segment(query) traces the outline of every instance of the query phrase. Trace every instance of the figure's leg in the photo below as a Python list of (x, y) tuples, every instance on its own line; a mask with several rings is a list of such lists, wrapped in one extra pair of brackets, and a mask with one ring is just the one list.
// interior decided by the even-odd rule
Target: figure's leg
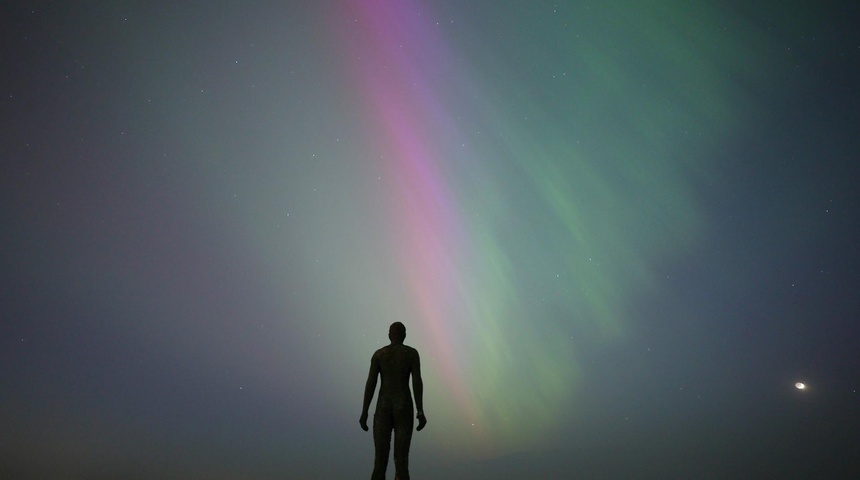
[(374, 469), (372, 475), (371, 480), (384, 480), (388, 462), (392, 430), (393, 426), (392, 417), (388, 412), (377, 412), (374, 416), (373, 430), (375, 450), (375, 456)]
[(398, 412), (394, 419), (394, 458), (396, 474), (396, 480), (409, 480), (408, 458), (414, 421), (412, 407)]

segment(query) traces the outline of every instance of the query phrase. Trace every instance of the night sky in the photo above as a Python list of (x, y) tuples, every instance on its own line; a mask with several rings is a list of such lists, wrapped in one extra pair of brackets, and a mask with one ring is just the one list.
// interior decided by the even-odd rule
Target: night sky
[(373, 460), (372, 436), (358, 427), (363, 390), (372, 352), (387, 343), (388, 325), (400, 320), (421, 355), (428, 427), (412, 436), (411, 471), (415, 479), (860, 479), (860, 34), (857, 2), (642, 1), (316, 0), (265, 2), (6, 2), (0, 9), (0, 159), (0, 477), (12, 479), (369, 479)]

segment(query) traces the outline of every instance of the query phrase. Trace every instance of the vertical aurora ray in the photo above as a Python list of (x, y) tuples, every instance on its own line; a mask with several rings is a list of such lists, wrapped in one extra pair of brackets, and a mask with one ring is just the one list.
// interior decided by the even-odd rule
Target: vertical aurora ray
[(352, 4), (359, 38), (349, 39), (355, 63), (354, 73), (373, 121), (374, 136), (382, 151), (383, 170), (397, 202), (391, 213), (393, 218), (391, 232), (398, 250), (395, 254), (414, 306), (414, 317), (406, 322), (429, 335), (433, 351), (424, 353), (427, 360), (425, 370), (438, 371), (448, 397), (454, 400), (458, 414), (474, 425), (475, 413), (465, 379), (459, 366), (469, 361), (455, 343), (459, 300), (457, 288), (462, 282), (458, 268), (466, 241), (453, 193), (447, 185), (441, 168), (443, 153), (435, 144), (437, 132), (447, 124), (438, 99), (425, 77), (431, 66), (417, 59), (443, 55), (438, 40), (433, 39), (416, 8), (408, 2), (364, 1)]
[[(396, 198), (388, 231), (397, 247), (397, 265), (411, 297), (412, 317), (406, 322), (429, 337), (431, 348), (424, 351), (426, 376), (441, 379), (434, 389), (428, 389), (428, 404), (435, 405), (436, 443), (442, 448), (489, 450), (508, 441), (490, 426), (504, 424), (506, 404), (490, 397), (504, 384), (505, 338), (502, 326), (504, 313), (496, 309), (516, 300), (514, 296), (501, 296), (503, 289), (512, 294), (514, 289), (504, 286), (509, 272), (499, 272), (504, 260), (491, 256), (499, 253), (490, 239), (478, 246), (478, 235), (465, 218), (467, 206), (451, 181), (464, 167), (456, 162), (467, 159), (452, 152), (453, 145), (462, 144), (464, 139), (456, 133), (456, 121), (447, 111), (440, 78), (456, 76), (444, 45), (417, 2), (354, 2), (355, 37), (347, 39), (353, 64), (352, 71), (368, 109), (375, 144), (379, 145), (388, 186)], [(494, 289), (490, 296), (501, 295), (488, 302), (481, 290)], [(457, 432), (458, 441), (451, 441), (451, 432)]]

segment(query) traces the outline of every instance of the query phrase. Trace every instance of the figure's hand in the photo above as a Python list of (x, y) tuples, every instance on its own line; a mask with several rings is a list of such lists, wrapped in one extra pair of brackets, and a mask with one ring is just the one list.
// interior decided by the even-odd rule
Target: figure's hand
[(367, 420), (368, 416), (367, 412), (363, 412), (359, 420), (360, 425), (361, 427), (364, 431), (368, 431), (369, 429), (367, 424)]
[(423, 413), (419, 413), (417, 417), (418, 421), (417, 431), (420, 431), (426, 426), (427, 422), (425, 415)]

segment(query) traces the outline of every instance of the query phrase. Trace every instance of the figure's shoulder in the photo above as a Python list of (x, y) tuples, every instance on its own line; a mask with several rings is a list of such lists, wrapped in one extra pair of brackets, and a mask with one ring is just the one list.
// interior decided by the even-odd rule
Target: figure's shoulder
[(389, 350), (389, 346), (387, 346), (379, 349), (374, 352), (373, 356), (374, 358), (378, 358), (386, 354)]
[(418, 356), (418, 352), (417, 349), (407, 345), (403, 345), (408, 355), (413, 356)]

